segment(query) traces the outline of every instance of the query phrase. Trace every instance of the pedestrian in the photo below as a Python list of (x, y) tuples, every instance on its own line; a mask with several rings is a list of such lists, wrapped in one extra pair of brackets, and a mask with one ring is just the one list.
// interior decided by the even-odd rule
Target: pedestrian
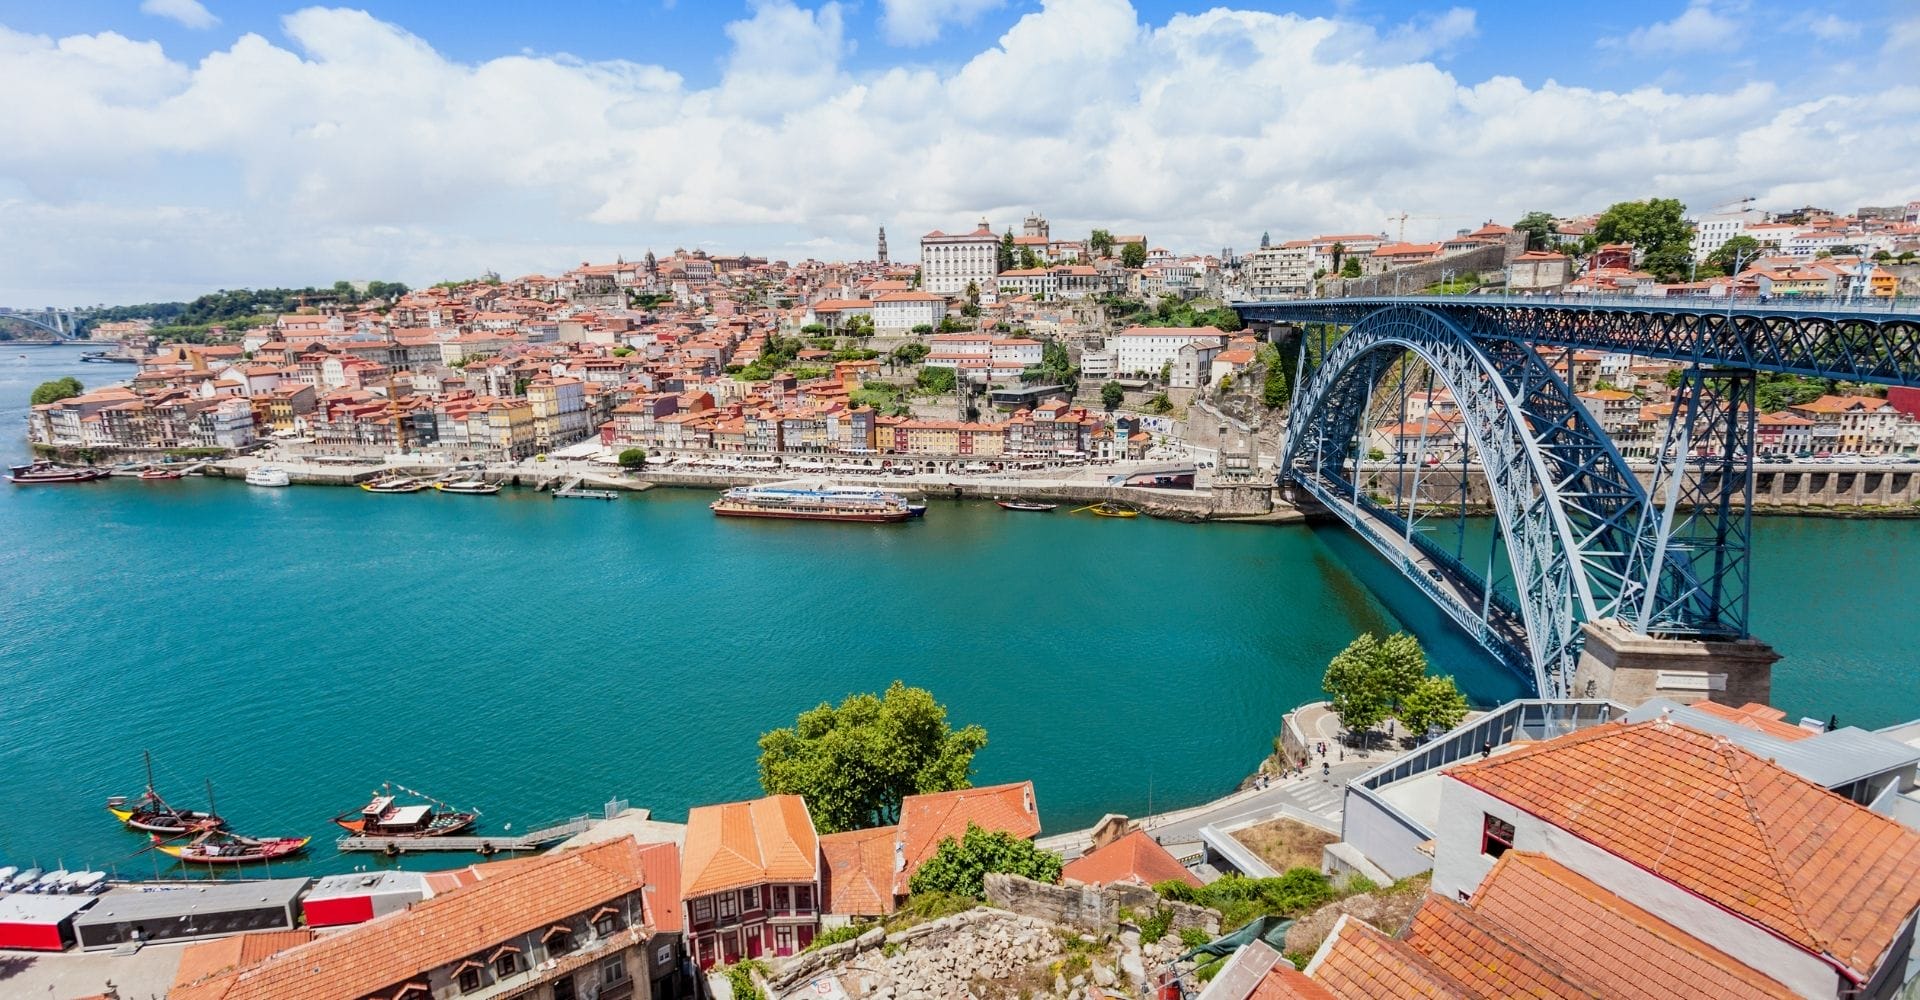
[(1481, 755), (1483, 759), (1490, 757), (1492, 746), (1490, 742), (1483, 742), (1481, 750)]
[(1323, 781), (1327, 780), (1330, 776), (1330, 764), (1323, 761), (1322, 768)]

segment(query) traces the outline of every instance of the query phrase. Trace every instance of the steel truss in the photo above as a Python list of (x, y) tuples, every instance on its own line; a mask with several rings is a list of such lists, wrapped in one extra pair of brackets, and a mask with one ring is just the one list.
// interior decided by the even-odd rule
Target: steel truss
[[(1651, 517), (1646, 495), (1600, 426), (1539, 352), (1514, 340), (1476, 338), (1439, 310), (1397, 305), (1368, 313), (1328, 350), (1295, 399), (1281, 458), (1282, 477), (1300, 485), (1358, 529), (1491, 652), (1529, 676), (1541, 697), (1565, 697), (1581, 643), (1580, 622), (1623, 614), (1626, 603), (1652, 592), (1689, 598), (1662, 604), (1672, 632), (1687, 630), (1686, 614), (1707, 604), (1697, 595), (1722, 593), (1745, 575), (1717, 574), (1705, 588), (1692, 575), (1697, 548), (1686, 541), (1647, 548), (1638, 540), (1673, 520)], [(1451, 392), (1460, 411), (1466, 439), (1484, 471), (1510, 566), (1517, 603), (1494, 592), (1492, 566), (1482, 576), (1412, 528), (1418, 484), (1404, 517), (1361, 491), (1362, 427), (1376, 389), (1408, 352), (1419, 357)], [(1481, 589), (1477, 606), (1424, 578), (1406, 558), (1405, 544), (1447, 567), (1447, 574)], [(1682, 539), (1692, 539), (1693, 518), (1679, 524)], [(1635, 581), (1659, 580), (1652, 588)]]

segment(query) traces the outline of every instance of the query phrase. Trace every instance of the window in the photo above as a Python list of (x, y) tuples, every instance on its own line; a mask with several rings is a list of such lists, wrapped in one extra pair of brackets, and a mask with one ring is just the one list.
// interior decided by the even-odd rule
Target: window
[(793, 890), (794, 894), (794, 910), (802, 912), (810, 912), (813, 906), (812, 899), (812, 886), (795, 886)]
[(561, 977), (553, 982), (553, 1000), (576, 1000), (576, 995), (573, 977), (570, 975)]
[(733, 893), (729, 892), (718, 896), (718, 917), (724, 921), (735, 917), (737, 910), (736, 898)]
[(771, 889), (773, 910), (786, 912), (790, 907), (790, 897), (788, 887), (784, 886), (776, 886)]
[(575, 949), (574, 937), (571, 931), (556, 931), (547, 938), (545, 944), (550, 955), (564, 955)]
[(703, 898), (693, 901), (693, 917), (696, 922), (705, 922), (712, 919), (712, 907), (711, 900), (707, 898)]
[(512, 976), (518, 969), (518, 954), (514, 952), (507, 952), (498, 956), (494, 961), (495, 979), (502, 979)]
[(622, 958), (612, 958), (601, 965), (602, 983), (611, 984), (621, 982), (627, 978), (627, 972)]
[(1484, 816), (1482, 854), (1497, 859), (1513, 846), (1515, 834), (1514, 825), (1489, 814)]
[(758, 887), (750, 887), (742, 891), (742, 909), (747, 911), (760, 909), (760, 899)]
[(619, 916), (614, 913), (606, 913), (599, 916), (594, 925), (596, 934), (603, 938), (610, 936), (620, 929), (620, 923)]
[(469, 963), (460, 970), (457, 979), (458, 988), (463, 993), (470, 993), (478, 990), (482, 987), (480, 967), (475, 963)]

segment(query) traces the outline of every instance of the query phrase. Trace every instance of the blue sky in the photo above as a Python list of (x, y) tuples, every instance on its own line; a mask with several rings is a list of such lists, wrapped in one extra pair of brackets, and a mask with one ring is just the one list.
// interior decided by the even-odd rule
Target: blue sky
[(1757, 0), (1621, 0), (1612, 4), (1311, 2), (1198, 4), (1171, 0), (774, 0), (377, 2), (339, 8), (222, 0), (0, 1), (0, 131), (19, 137), (0, 150), (0, 230), (29, 236), (0, 242), (0, 304), (128, 299), (247, 284), (326, 282), (345, 276), (421, 281), (488, 268), (518, 272), (684, 244), (794, 258), (866, 255), (873, 228), (888, 224), (897, 251), (922, 230), (989, 217), (998, 227), (1035, 208), (1070, 230), (1105, 224), (1141, 230), (1176, 250), (1213, 250), (1275, 236), (1377, 228), (1403, 208), (1417, 237), (1530, 211), (1589, 212), (1617, 198), (1662, 194), (1700, 205), (1743, 195), (1835, 206), (1920, 197), (1920, 5), (1887, 1), (1828, 7)]

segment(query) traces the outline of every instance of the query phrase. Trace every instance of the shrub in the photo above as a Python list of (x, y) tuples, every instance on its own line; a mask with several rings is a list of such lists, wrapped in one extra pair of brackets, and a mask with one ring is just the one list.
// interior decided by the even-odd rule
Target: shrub
[(860, 936), (866, 928), (859, 926), (849, 925), (830, 929), (820, 932), (802, 951), (809, 952), (832, 945), (854, 940)]

